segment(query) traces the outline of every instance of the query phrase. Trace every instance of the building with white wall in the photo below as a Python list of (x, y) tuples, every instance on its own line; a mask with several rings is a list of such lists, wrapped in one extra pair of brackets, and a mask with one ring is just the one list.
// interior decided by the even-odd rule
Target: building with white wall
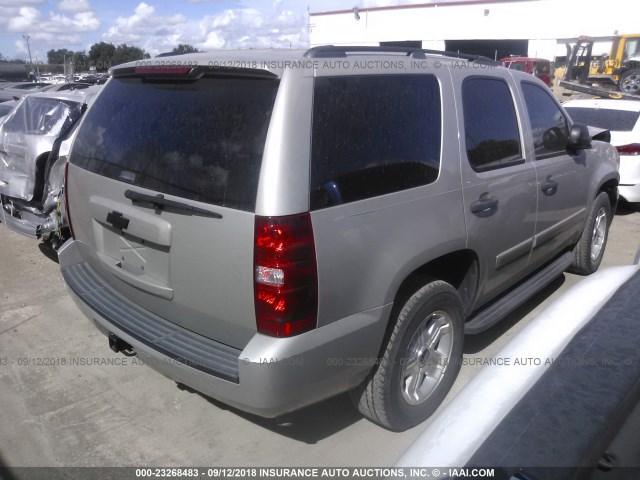
[[(608, 37), (618, 34), (640, 33), (640, 2), (636, 0), (461, 0), (367, 8), (351, 8), (337, 11), (311, 12), (309, 16), (310, 46), (329, 44), (340, 45), (378, 45), (385, 42), (403, 42), (407, 45), (485, 55), (494, 58), (515, 54), (552, 59), (566, 55), (566, 49), (563, 42), (584, 35), (595, 37)], [(611, 43), (596, 43), (595, 54), (607, 53)]]

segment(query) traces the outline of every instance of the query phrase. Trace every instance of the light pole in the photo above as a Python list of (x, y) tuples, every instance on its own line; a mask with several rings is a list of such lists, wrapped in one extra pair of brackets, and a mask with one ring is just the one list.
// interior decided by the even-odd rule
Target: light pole
[(28, 50), (29, 56), (30, 61), (31, 73), (33, 73), (33, 64), (31, 55), (29, 42), (30, 36), (28, 35), (23, 35), (23, 39), (25, 39), (27, 43)]

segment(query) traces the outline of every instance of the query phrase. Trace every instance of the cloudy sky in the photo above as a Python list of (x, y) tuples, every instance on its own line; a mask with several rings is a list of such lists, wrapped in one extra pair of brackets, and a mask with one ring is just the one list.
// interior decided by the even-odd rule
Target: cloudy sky
[(425, 3), (430, 0), (207, 0), (148, 0), (128, 2), (120, 0), (0, 0), (0, 53), (6, 57), (28, 59), (27, 45), (22, 35), (29, 35), (33, 60), (46, 60), (46, 52), (51, 49), (65, 48), (75, 51), (87, 50), (93, 43), (104, 41), (116, 44), (125, 43), (141, 47), (153, 55), (170, 50), (180, 43), (189, 43), (202, 50), (271, 47), (304, 47), (308, 45), (308, 12), (394, 4)]

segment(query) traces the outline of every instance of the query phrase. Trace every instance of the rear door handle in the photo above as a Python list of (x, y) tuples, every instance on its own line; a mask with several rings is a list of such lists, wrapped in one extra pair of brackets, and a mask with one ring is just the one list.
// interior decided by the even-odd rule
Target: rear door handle
[(558, 182), (548, 177), (546, 181), (541, 185), (541, 189), (543, 193), (547, 196), (549, 196), (554, 195), (557, 191), (558, 186)]
[(496, 212), (498, 205), (498, 199), (489, 196), (485, 196), (474, 202), (470, 204), (470, 211), (479, 217), (483, 218), (488, 217), (492, 215)]

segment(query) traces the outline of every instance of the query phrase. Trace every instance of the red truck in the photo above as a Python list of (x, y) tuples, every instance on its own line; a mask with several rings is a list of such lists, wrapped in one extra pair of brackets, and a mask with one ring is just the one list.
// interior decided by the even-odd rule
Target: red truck
[(528, 57), (514, 56), (508, 56), (510, 57), (505, 57), (500, 60), (506, 68), (519, 70), (536, 76), (549, 86), (551, 86), (550, 61), (545, 59)]

